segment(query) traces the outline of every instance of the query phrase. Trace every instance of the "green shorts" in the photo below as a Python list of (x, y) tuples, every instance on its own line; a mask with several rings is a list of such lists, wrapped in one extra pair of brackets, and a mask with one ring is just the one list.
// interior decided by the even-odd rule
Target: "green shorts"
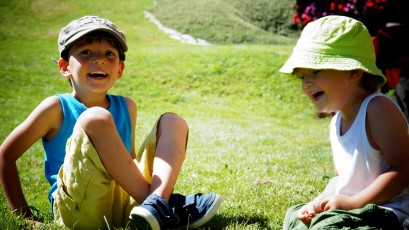
[(306, 226), (303, 222), (297, 219), (297, 213), (300, 208), (304, 206), (304, 204), (300, 204), (292, 207), (288, 210), (284, 221), (283, 230), (304, 230), (308, 229), (319, 230), (325, 229), (329, 230), (344, 229), (349, 229), (372, 230), (379, 229), (388, 230), (386, 229), (395, 230), (399, 230), (403, 228), (394, 212), (374, 204), (369, 204), (362, 208), (351, 210), (335, 210), (323, 212), (312, 219), (310, 226)]
[[(110, 176), (103, 165), (96, 151), (82, 127), (77, 123), (74, 128), (72, 136), (67, 140), (66, 154), (63, 165), (60, 170), (57, 181), (58, 187), (52, 195), (54, 200), (53, 207), (54, 218), (57, 223), (75, 229), (107, 229), (109, 223), (109, 227), (125, 227), (129, 219), (129, 214), (132, 208), (137, 205), (136, 201), (125, 192)], [(150, 184), (152, 177), (153, 160), (155, 155), (156, 143), (157, 121), (155, 125), (138, 152), (134, 161), (147, 179)]]

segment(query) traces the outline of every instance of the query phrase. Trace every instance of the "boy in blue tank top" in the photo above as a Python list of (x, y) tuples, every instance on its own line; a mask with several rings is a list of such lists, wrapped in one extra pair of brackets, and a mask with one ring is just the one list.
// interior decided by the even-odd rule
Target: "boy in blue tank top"
[(29, 219), (34, 217), (22, 191), (16, 164), (17, 159), (38, 140), (42, 138), (45, 154), (45, 175), (51, 186), (49, 196), (55, 220), (58, 224), (77, 229), (102, 229), (110, 227), (132, 227), (136, 229), (152, 229), (197, 228), (207, 223), (216, 213), (222, 200), (219, 194), (192, 194), (185, 196), (172, 193), (185, 158), (188, 135), (188, 126), (182, 118), (175, 114), (168, 113), (161, 115), (138, 152), (135, 151), (135, 130), (137, 111), (136, 103), (128, 97), (108, 94), (108, 90), (122, 77), (127, 47), (125, 35), (110, 21), (96, 16), (86, 16), (71, 22), (61, 30), (58, 40), (58, 47), (60, 54), (58, 64), (61, 74), (67, 78), (72, 88), (72, 93), (58, 94), (47, 98), (37, 106), (27, 119), (14, 130), (0, 146), (0, 183), (9, 204), (14, 213)]

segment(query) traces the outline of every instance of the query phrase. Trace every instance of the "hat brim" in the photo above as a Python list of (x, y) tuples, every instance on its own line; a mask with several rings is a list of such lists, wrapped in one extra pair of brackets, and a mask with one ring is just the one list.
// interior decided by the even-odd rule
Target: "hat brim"
[(293, 73), (296, 68), (319, 69), (331, 69), (343, 71), (348, 71), (350, 70), (359, 69), (370, 74), (378, 76), (382, 78), (386, 83), (386, 78), (380, 70), (376, 67), (374, 60), (370, 60), (360, 57), (347, 57), (339, 55), (339, 56), (332, 54), (328, 55), (320, 53), (307, 52), (303, 51), (297, 51), (292, 53), (290, 57), (282, 67), (279, 72), (286, 73)]
[(80, 38), (84, 36), (89, 33), (97, 31), (103, 31), (108, 33), (112, 35), (117, 39), (120, 44), (122, 49), (123, 49), (123, 52), (125, 52), (129, 49), (128, 48), (126, 43), (121, 36), (113, 31), (111, 30), (113, 29), (100, 27), (98, 28), (92, 28), (94, 29), (87, 28), (83, 30), (79, 31), (75, 34), (69, 38), (68, 38), (63, 47), (61, 47), (60, 53), (63, 53), (69, 46)]

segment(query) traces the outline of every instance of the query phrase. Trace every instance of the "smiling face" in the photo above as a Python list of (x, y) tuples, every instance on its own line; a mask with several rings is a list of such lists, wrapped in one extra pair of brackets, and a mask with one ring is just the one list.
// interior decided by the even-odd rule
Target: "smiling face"
[(302, 81), (302, 89), (304, 93), (308, 96), (315, 105), (318, 111), (328, 113), (337, 111), (341, 110), (347, 106), (351, 97), (351, 90), (352, 82), (350, 76), (350, 71), (326, 70), (322, 70), (304, 69), (300, 68), (296, 69), (295, 73)]
[(70, 48), (68, 57), (69, 57), (68, 62), (61, 59), (60, 69), (64, 76), (70, 79), (74, 92), (74, 96), (77, 94), (85, 94), (89, 95), (90, 93), (101, 94), (106, 94), (107, 92), (122, 75), (124, 67), (124, 62), (120, 60), (117, 46), (111, 41), (103, 39), (93, 39), (83, 38), (75, 42)]

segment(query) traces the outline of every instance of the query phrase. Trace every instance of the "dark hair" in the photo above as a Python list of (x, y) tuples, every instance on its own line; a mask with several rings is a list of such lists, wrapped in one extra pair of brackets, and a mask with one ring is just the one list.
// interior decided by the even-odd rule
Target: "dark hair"
[(360, 87), (370, 92), (374, 92), (378, 91), (381, 87), (381, 86), (385, 84), (385, 81), (381, 76), (373, 75), (369, 73), (363, 71), (362, 77), (361, 78)]
[[(103, 31), (94, 31), (96, 32), (91, 32), (78, 39), (86, 39), (87, 43), (91, 43), (95, 40), (106, 40), (110, 43), (115, 45), (117, 48), (119, 55), (120, 61), (124, 61), (126, 57), (121, 46), (119, 42), (114, 36), (107, 32)], [(62, 58), (66, 61), (68, 61), (69, 57), (68, 56), (69, 51), (72, 45), (71, 45), (65, 49), (61, 54), (61, 58)]]

